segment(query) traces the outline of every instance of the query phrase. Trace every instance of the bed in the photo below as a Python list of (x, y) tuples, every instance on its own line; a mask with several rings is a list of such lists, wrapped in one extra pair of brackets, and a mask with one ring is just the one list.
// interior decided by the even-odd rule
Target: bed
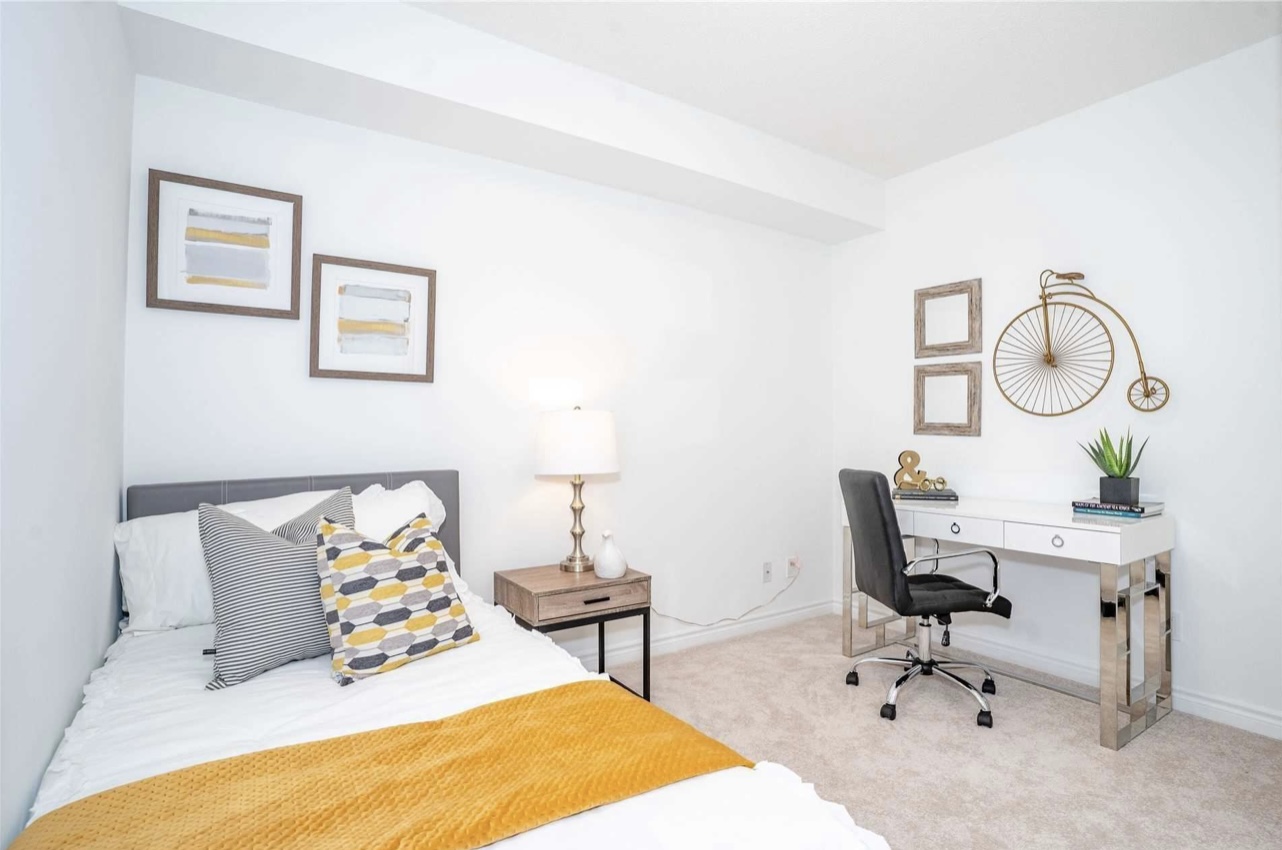
[[(32, 810), (32, 820), (90, 795), (177, 769), (274, 748), (455, 715), (478, 706), (571, 683), (598, 679), (546, 636), (521, 629), (504, 609), (485, 603), (463, 580), (457, 471), (428, 471), (130, 487), (127, 497), (128, 518), (189, 510), (201, 502), (216, 503), (348, 486), (355, 489), (379, 482), (390, 489), (412, 480), (424, 480), (445, 504), (449, 518), (439, 535), (457, 570), (457, 588), (483, 640), (347, 687), (337, 687), (329, 676), (328, 657), (296, 661), (225, 690), (206, 691), (211, 662), (201, 651), (213, 644), (213, 624), (119, 637), (86, 687), (84, 702), (47, 769)], [(552, 822), (492, 845), (510, 849), (618, 846), (666, 848), (755, 847), (884, 849), (884, 839), (855, 825), (844, 807), (822, 800), (808, 784), (782, 766), (762, 761), (752, 768), (737, 767), (699, 776)]]

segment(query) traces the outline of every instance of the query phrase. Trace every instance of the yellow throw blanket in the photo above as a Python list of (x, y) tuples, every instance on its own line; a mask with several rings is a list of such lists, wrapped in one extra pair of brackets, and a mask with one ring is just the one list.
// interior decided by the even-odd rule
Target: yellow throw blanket
[(11, 850), (68, 848), (127, 848), (203, 850), (210, 848), (373, 848), (470, 850), (571, 815), (699, 775), (751, 763), (733, 751), (612, 683), (595, 680), (570, 684), (482, 706), (445, 719), (395, 727), (243, 755), (162, 774), (70, 803), (39, 818), (11, 845)]

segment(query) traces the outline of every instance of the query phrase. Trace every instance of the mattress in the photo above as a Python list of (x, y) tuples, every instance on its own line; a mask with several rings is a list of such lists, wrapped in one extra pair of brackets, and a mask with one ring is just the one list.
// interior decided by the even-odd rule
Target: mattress
[[(216, 691), (203, 690), (212, 673), (212, 660), (201, 651), (214, 645), (212, 624), (148, 634), (126, 634), (116, 641), (85, 689), (85, 700), (46, 772), (32, 810), (32, 819), (77, 799), (133, 781), (199, 763), (275, 747), (447, 716), (493, 701), (596, 676), (545, 636), (519, 628), (508, 613), (465, 590), (462, 597), (481, 635), (480, 641), (342, 688), (329, 678), (329, 658), (322, 657), (289, 664), (234, 687)], [(507, 850), (602, 847), (693, 848), (886, 848), (883, 838), (856, 826), (844, 807), (821, 800), (812, 787), (782, 766), (762, 761), (754, 769), (736, 768), (697, 777), (546, 825), (492, 845)]]

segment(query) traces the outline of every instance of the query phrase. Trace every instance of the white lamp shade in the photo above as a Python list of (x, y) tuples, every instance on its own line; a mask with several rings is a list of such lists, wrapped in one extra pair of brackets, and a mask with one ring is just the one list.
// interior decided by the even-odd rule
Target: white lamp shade
[(542, 413), (538, 428), (537, 441), (536, 475), (582, 475), (615, 473), (619, 471), (614, 420), (612, 413), (604, 411), (574, 410)]

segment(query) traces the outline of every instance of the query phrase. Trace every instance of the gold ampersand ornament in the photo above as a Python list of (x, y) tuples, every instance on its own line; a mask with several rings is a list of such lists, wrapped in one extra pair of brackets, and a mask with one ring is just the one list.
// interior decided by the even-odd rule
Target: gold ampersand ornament
[(921, 460), (919, 454), (911, 450), (905, 450), (897, 457), (900, 467), (893, 477), (893, 483), (897, 489), (917, 489), (921, 491), (942, 490), (946, 488), (948, 482), (942, 476), (931, 479), (924, 470), (918, 470), (917, 467)]
[(906, 489), (929, 489), (929, 484), (923, 487), (927, 480), (927, 474), (923, 471), (918, 471), (917, 467), (921, 460), (919, 454), (911, 450), (905, 450), (897, 457), (900, 467), (893, 477), (893, 483), (897, 488)]

